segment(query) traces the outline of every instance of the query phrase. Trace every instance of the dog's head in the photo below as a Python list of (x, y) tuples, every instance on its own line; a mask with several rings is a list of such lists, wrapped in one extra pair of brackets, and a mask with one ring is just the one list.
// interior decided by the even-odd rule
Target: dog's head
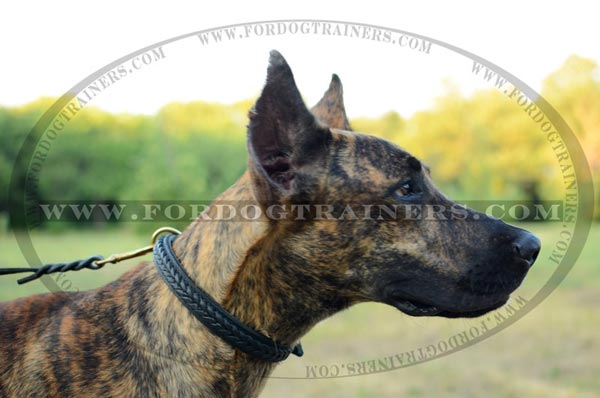
[(272, 222), (273, 250), (288, 263), (286, 272), (296, 280), (304, 281), (302, 287), (327, 305), (342, 307), (358, 301), (377, 301), (390, 304), (408, 314), (419, 316), (474, 317), (504, 305), (511, 293), (519, 286), (539, 252), (541, 242), (531, 233), (456, 204), (442, 194), (434, 185), (428, 168), (408, 152), (385, 140), (372, 136), (350, 132), (341, 97), (341, 84), (335, 75), (323, 99), (310, 112), (303, 102), (288, 64), (278, 52), (272, 51), (266, 84), (250, 115), (248, 131), (249, 167), (254, 195), (265, 209), (273, 206), (286, 211), (284, 219)]

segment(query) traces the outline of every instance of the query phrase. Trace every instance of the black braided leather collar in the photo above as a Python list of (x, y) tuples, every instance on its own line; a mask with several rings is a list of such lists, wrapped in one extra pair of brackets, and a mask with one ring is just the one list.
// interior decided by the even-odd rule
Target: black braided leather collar
[(167, 235), (160, 238), (154, 245), (154, 261), (161, 276), (172, 292), (195, 317), (215, 335), (219, 337), (233, 347), (257, 359), (272, 362), (284, 361), (292, 353), (298, 356), (303, 356), (302, 346), (298, 343), (293, 349), (279, 344), (270, 338), (246, 325), (229, 313), (206, 292), (195, 284), (187, 274), (172, 250), (172, 244), (176, 235)]

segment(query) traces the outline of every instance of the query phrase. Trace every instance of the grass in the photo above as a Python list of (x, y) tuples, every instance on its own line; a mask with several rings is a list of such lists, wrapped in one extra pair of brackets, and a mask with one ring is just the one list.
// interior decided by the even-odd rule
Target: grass
[[(452, 320), (432, 318), (411, 318), (390, 307), (376, 304), (358, 305), (319, 324), (302, 340), (306, 353), (303, 358), (291, 358), (276, 369), (262, 396), (291, 398), (312, 396), (325, 397), (467, 397), (584, 398), (600, 397), (600, 360), (599, 308), (600, 302), (600, 225), (594, 225), (585, 248), (576, 265), (563, 282), (548, 298), (517, 322), (499, 333), (475, 345), (448, 356), (413, 366), (375, 374), (333, 379), (306, 379), (307, 367), (342, 365), (380, 359), (436, 343), (462, 331), (478, 325), (482, 320)], [(85, 230), (52, 234), (37, 233), (32, 235), (35, 250), (43, 262), (62, 261), (86, 257), (98, 253), (106, 255), (145, 246), (149, 238), (124, 230)], [(524, 226), (542, 237), (543, 249), (538, 261), (517, 294), (530, 299), (555, 269), (547, 258), (560, 226), (548, 224), (531, 224)], [(87, 289), (102, 285), (116, 278), (137, 262), (131, 261), (122, 265), (108, 265), (101, 271), (85, 271), (67, 274), (73, 287)], [(47, 291), (43, 284), (36, 282), (23, 286), (16, 285), (17, 276), (0, 277), (0, 301)], [(0, 265), (27, 266), (25, 259), (12, 234), (0, 235)], [(296, 377), (300, 379), (287, 379), (278, 377)]]

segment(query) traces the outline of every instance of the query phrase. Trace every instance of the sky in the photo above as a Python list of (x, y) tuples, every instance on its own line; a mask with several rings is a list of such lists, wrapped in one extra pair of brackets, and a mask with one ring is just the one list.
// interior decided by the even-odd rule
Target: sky
[[(538, 91), (545, 76), (556, 70), (571, 53), (600, 61), (598, 14), (585, 2), (570, 1), (567, 7), (546, 2), (527, 2), (506, 1), (485, 5), (474, 2), (418, 2), (382, 1), (329, 3), (313, 0), (292, 3), (283, 9), (282, 2), (186, 2), (172, 1), (168, 3), (105, 1), (93, 7), (74, 1), (33, 2), (27, 1), (5, 3), (1, 8), (0, 38), (2, 59), (0, 66), (0, 105), (9, 106), (24, 104), (41, 96), (59, 96), (109, 63), (137, 50), (176, 36), (233, 23), (286, 19), (322, 19), (365, 23), (398, 29), (443, 41), (478, 55), (503, 68)], [(338, 73), (344, 84), (346, 106), (350, 117), (379, 115), (393, 109), (406, 116), (428, 107), (451, 86), (467, 96), (477, 89), (493, 87), (471, 72), (472, 60), (434, 46), (429, 54), (374, 40), (323, 35), (259, 35), (250, 27), (249, 38), (205, 45), (195, 36), (163, 47), (165, 57), (142, 68), (113, 84), (93, 99), (90, 104), (113, 112), (152, 113), (168, 102), (201, 100), (228, 103), (257, 96), (264, 82), (269, 50), (276, 48), (285, 56), (293, 70), (298, 85), (309, 106), (314, 104), (326, 88), (332, 73)], [(246, 27), (239, 27), (235, 35), (246, 35)]]

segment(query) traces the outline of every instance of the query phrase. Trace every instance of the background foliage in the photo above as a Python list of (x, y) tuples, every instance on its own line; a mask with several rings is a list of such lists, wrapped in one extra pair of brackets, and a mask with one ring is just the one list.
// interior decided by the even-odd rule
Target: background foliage
[[(167, 104), (155, 115), (111, 114), (92, 107), (85, 108), (70, 122), (53, 144), (40, 176), (40, 200), (101, 200), (111, 202), (126, 200), (210, 200), (230, 185), (245, 169), (245, 126), (252, 99), (229, 105), (200, 102)], [(545, 137), (523, 111), (497, 90), (481, 91), (467, 98), (449, 83), (445, 94), (429, 108), (406, 118), (392, 110), (377, 118), (358, 118), (350, 121), (354, 129), (382, 136), (408, 149), (431, 167), (434, 179), (444, 192), (455, 199), (523, 199), (537, 201), (561, 199), (562, 183), (555, 158)], [(597, 193), (600, 186), (600, 74), (597, 64), (592, 60), (571, 56), (560, 68), (545, 79), (541, 94), (558, 110), (575, 132), (585, 151), (594, 175)], [(49, 97), (25, 105), (0, 109), (0, 213), (7, 211), (8, 186), (16, 155), (25, 137), (40, 116), (54, 102)]]

